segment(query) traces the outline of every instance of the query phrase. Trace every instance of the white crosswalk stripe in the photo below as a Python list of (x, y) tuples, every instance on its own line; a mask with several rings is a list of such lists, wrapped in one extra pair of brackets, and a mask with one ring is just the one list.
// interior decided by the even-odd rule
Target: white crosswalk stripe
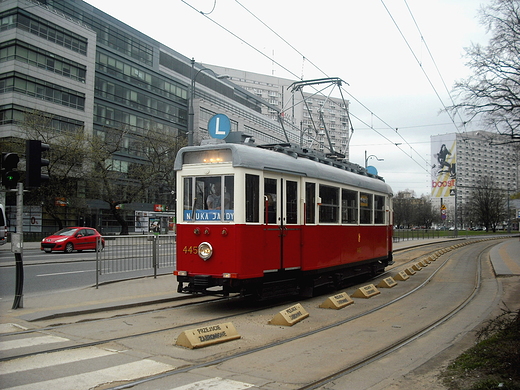
[(65, 338), (47, 335), (39, 336), (35, 337), (25, 338), (10, 341), (0, 342), (0, 350), (4, 351), (9, 350), (20, 348), (30, 347), (40, 345), (56, 343), (65, 342), (70, 341)]
[(198, 390), (202, 389), (221, 390), (242, 390), (249, 389), (255, 385), (223, 378), (216, 377), (206, 380), (200, 381), (172, 389), (170, 390)]
[[(130, 362), (127, 361), (136, 359), (120, 351), (95, 347), (86, 347), (77, 349), (46, 353), (3, 362), (0, 365), (0, 381), (3, 390), (53, 390), (57, 389), (80, 390), (95, 388), (101, 385), (123, 381), (129, 381), (163, 373), (175, 369), (172, 365), (156, 361), (149, 358)], [(244, 382), (216, 377), (173, 388), (172, 390), (198, 390), (202, 389), (223, 390), (246, 390), (255, 386)], [(69, 341), (65, 338), (48, 335), (44, 335), (33, 337), (25, 337), (19, 339), (0, 342), (0, 350), (4, 351)], [(38, 378), (28, 384), (28, 377)], [(6, 334), (14, 329), (5, 327)], [(74, 374), (66, 376), (73, 371)], [(105, 368), (97, 369), (88, 367)]]
[(36, 389), (43, 390), (54, 390), (58, 389), (79, 390), (89, 389), (104, 384), (119, 381), (127, 381), (161, 373), (172, 369), (173, 367), (167, 364), (162, 363), (147, 359), (116, 366), (108, 368), (70, 376), (18, 386), (3, 389), (5, 390), (32, 390)]
[[(165, 372), (176, 368), (171, 365), (148, 359), (137, 360), (133, 357), (116, 350), (93, 347), (85, 347), (76, 349), (45, 353), (2, 362), (0, 366), (0, 378), (1, 388), (5, 390), (31, 390), (36, 389), (43, 390), (60, 389), (81, 390), (93, 388), (108, 383), (120, 381), (129, 381)], [(19, 339), (0, 342), (0, 351), (11, 351), (62, 342), (69, 342), (69, 339), (45, 334), (28, 338), (21, 334)], [(14, 330), (11, 325), (2, 329), (8, 333)], [(36, 381), (27, 379), (35, 377)]]
[(4, 362), (0, 366), (0, 375), (5, 375), (17, 372), (51, 367), (57, 364), (66, 364), (115, 354), (118, 352), (110, 351), (94, 347), (89, 347), (87, 348), (83, 348), (58, 352), (49, 353), (33, 356), (26, 357), (22, 359)]
[(0, 324), (0, 335), (3, 334), (14, 332), (18, 332), (22, 330), (27, 330), (27, 328), (21, 326), (13, 323), (6, 323), (4, 324)]

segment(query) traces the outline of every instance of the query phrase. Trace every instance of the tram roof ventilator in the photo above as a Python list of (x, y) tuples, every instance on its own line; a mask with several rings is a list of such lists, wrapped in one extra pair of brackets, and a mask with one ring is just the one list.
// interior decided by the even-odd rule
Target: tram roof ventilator
[(356, 173), (361, 175), (378, 179), (384, 182), (383, 177), (369, 173), (366, 169), (358, 164), (345, 160), (345, 155), (336, 152), (326, 154), (316, 150), (308, 148), (303, 148), (298, 145), (291, 143), (280, 143), (256, 145), (253, 137), (237, 131), (238, 132), (230, 132), (224, 143), (245, 144), (251, 146), (274, 151), (285, 154), (294, 158), (304, 158), (351, 172)]

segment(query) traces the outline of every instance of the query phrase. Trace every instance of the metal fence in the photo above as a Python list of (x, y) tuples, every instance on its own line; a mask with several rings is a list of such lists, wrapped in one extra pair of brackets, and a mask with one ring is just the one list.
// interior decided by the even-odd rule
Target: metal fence
[(439, 238), (441, 235), (441, 231), (432, 229), (394, 229), (393, 234), (393, 242), (396, 243), (402, 241), (422, 239), (428, 239)]
[[(99, 276), (105, 274), (119, 273), (133, 271), (153, 269), (154, 278), (159, 268), (171, 267), (175, 266), (175, 235), (150, 235), (148, 236), (104, 236), (104, 249), (96, 252), (96, 288), (99, 284)], [(102, 247), (101, 238), (98, 242), (98, 247)]]

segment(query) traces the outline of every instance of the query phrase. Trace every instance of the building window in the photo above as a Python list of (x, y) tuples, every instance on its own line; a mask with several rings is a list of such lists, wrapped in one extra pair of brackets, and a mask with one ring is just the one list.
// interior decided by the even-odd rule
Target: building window
[(85, 106), (85, 94), (71, 90), (71, 89), (15, 72), (10, 72), (3, 75), (0, 79), (0, 93), (3, 93), (12, 91), (65, 106), (80, 110), (84, 110)]
[(15, 60), (25, 62), (31, 65), (81, 82), (85, 82), (86, 74), (86, 66), (70, 60), (38, 47), (16, 40), (2, 43), (0, 47), (0, 62)]
[(87, 39), (75, 33), (23, 10), (15, 9), (0, 15), (0, 31), (17, 28), (27, 31), (49, 41), (86, 56), (87, 50)]

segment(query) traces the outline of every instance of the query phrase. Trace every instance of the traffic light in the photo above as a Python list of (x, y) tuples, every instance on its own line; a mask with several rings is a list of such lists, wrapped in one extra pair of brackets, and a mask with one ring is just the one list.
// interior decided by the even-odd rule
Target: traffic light
[(2, 153), (1, 170), (2, 179), (2, 183), (6, 188), (11, 189), (16, 188), (18, 181), (20, 177), (20, 173), (17, 171), (17, 167), (19, 160), (18, 154), (14, 153)]
[(26, 140), (26, 187), (31, 188), (40, 187), (43, 182), (48, 180), (49, 176), (46, 174), (42, 174), (41, 168), (49, 165), (49, 160), (42, 158), (42, 153), (49, 150), (49, 145), (37, 140)]

